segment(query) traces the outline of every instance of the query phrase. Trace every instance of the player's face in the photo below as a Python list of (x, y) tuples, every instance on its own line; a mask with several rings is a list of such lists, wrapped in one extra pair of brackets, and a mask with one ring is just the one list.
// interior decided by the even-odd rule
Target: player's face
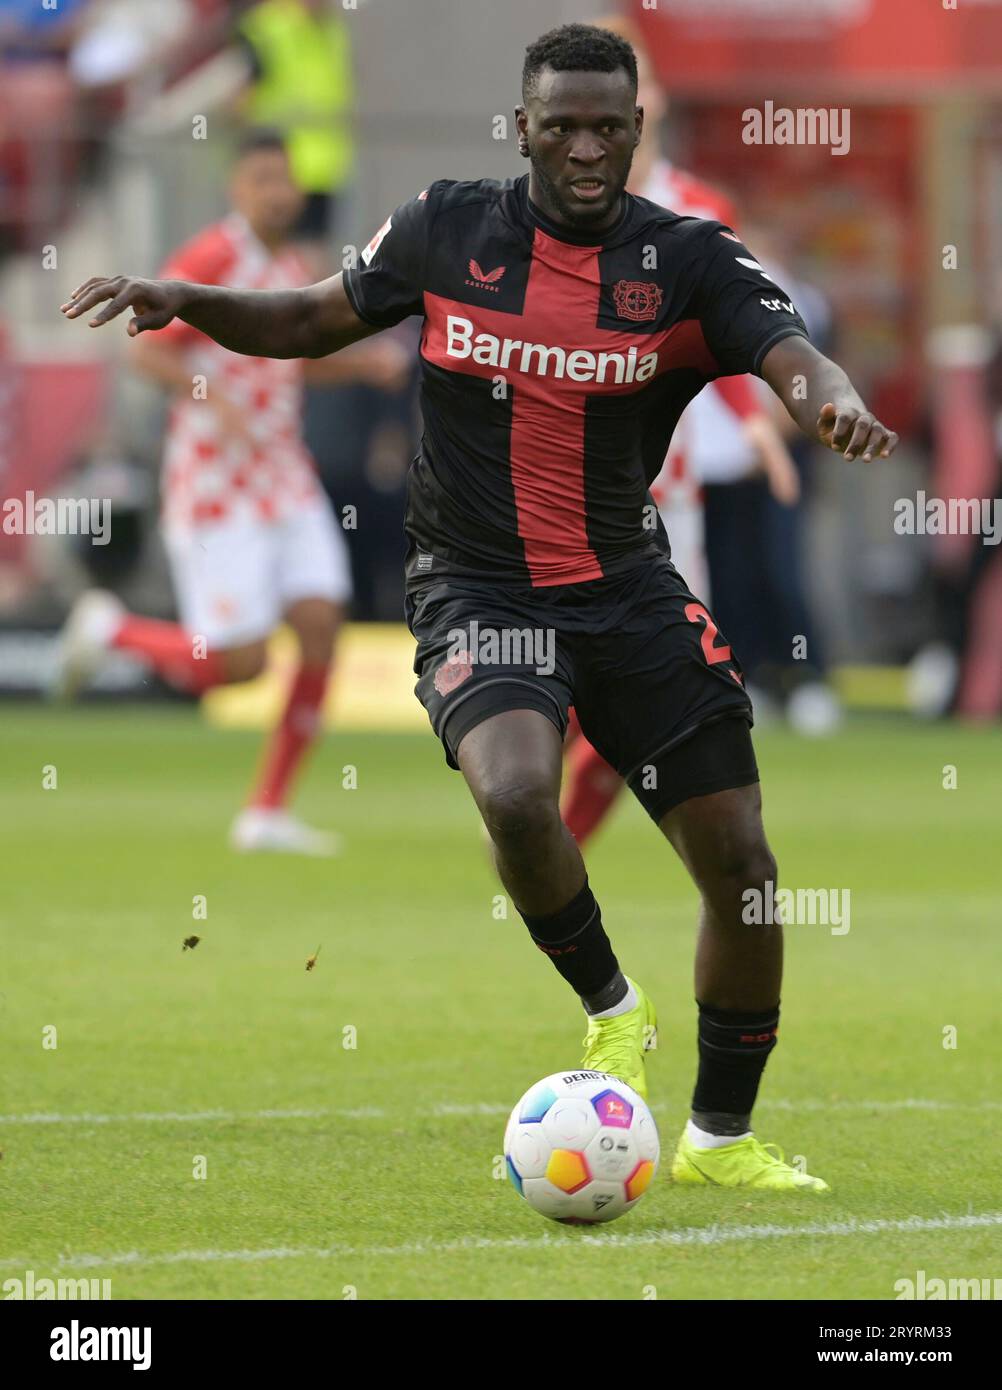
[(526, 136), (531, 163), (530, 196), (558, 223), (580, 229), (602, 230), (615, 222), (643, 124), (643, 110), (637, 106), (629, 75), (622, 69), (609, 73), (544, 71), (539, 75), (537, 91), (515, 112), (519, 134)]
[(287, 156), (282, 151), (265, 149), (248, 152), (239, 160), (233, 174), (231, 194), (234, 207), (245, 216), (257, 235), (267, 242), (281, 241), (291, 231), (302, 209), (303, 197), (292, 178)]

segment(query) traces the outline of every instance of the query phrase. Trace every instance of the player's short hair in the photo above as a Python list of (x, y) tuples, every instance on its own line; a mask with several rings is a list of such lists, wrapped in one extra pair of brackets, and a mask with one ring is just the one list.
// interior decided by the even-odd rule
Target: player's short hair
[(540, 71), (547, 67), (555, 71), (580, 71), (612, 73), (620, 69), (625, 70), (636, 92), (638, 77), (636, 56), (630, 43), (618, 34), (594, 25), (570, 23), (544, 33), (527, 48), (522, 77), (523, 99), (536, 93)]
[(284, 135), (279, 129), (270, 127), (252, 127), (240, 135), (234, 154), (234, 161), (238, 162), (248, 156), (262, 151), (287, 153), (287, 145)]

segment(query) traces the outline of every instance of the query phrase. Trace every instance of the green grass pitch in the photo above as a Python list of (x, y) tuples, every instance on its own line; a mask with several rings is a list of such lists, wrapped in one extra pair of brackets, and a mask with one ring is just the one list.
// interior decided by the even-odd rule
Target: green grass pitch
[[(588, 855), (590, 875), (621, 962), (655, 997), (663, 1027), (648, 1073), (663, 1146), (661, 1174), (641, 1205), (614, 1225), (584, 1231), (544, 1222), (496, 1174), (506, 1112), (531, 1081), (579, 1062), (584, 1016), (512, 911), (501, 921), (472, 803), (431, 736), (342, 734), (329, 737), (306, 775), (299, 804), (305, 816), (344, 832), (347, 851), (335, 862), (231, 855), (224, 834), (258, 756), (255, 735), (212, 732), (189, 710), (3, 708), (3, 969), (0, 981), (0, 1276), (110, 1278), (112, 1298), (365, 1298), (590, 1299), (893, 1298), (896, 1279), (997, 1275), (1002, 1206), (999, 1176), (999, 800), (1002, 742), (997, 733), (872, 719), (823, 744), (765, 730), (758, 740), (768, 829), (785, 886), (851, 889), (851, 929), (841, 936), (820, 925), (790, 927), (781, 1041), (765, 1074), (757, 1130), (831, 1182), (828, 1197), (674, 1189), (665, 1173), (691, 1090), (695, 1056), (691, 966), (696, 901), (680, 865), (636, 805), (623, 803)], [(943, 789), (944, 766), (956, 766), (957, 789)], [(357, 768), (357, 790), (342, 786), (345, 766)], [(192, 919), (197, 896), (206, 898), (206, 920)], [(55, 768), (57, 788), (43, 789), (44, 768)]]

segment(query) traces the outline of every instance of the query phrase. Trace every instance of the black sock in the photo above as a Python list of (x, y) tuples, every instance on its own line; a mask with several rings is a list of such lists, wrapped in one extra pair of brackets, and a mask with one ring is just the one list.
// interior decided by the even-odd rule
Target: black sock
[(586, 1008), (591, 1014), (612, 1007), (622, 999), (628, 988), (602, 924), (600, 910), (586, 879), (583, 889), (563, 908), (547, 917), (521, 914), (536, 946), (551, 958), (558, 971), (582, 998)]
[(720, 1135), (743, 1134), (751, 1128), (750, 1119), (766, 1060), (775, 1045), (780, 1006), (760, 1011), (718, 1009), (697, 1002), (699, 1009), (698, 1047), (699, 1067), (692, 1105), (692, 1122), (707, 1132)]

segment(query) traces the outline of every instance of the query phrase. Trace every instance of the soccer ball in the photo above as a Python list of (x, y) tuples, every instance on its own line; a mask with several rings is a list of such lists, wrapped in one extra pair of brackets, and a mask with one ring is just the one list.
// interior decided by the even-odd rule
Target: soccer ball
[(549, 1075), (529, 1089), (512, 1110), (504, 1136), (504, 1151), (508, 1175), (517, 1192), (540, 1214), (571, 1225), (604, 1222), (618, 1218), (638, 1202), (656, 1174), (661, 1149), (654, 1118), (642, 1097), (618, 1078), (598, 1071), (576, 1071)]

